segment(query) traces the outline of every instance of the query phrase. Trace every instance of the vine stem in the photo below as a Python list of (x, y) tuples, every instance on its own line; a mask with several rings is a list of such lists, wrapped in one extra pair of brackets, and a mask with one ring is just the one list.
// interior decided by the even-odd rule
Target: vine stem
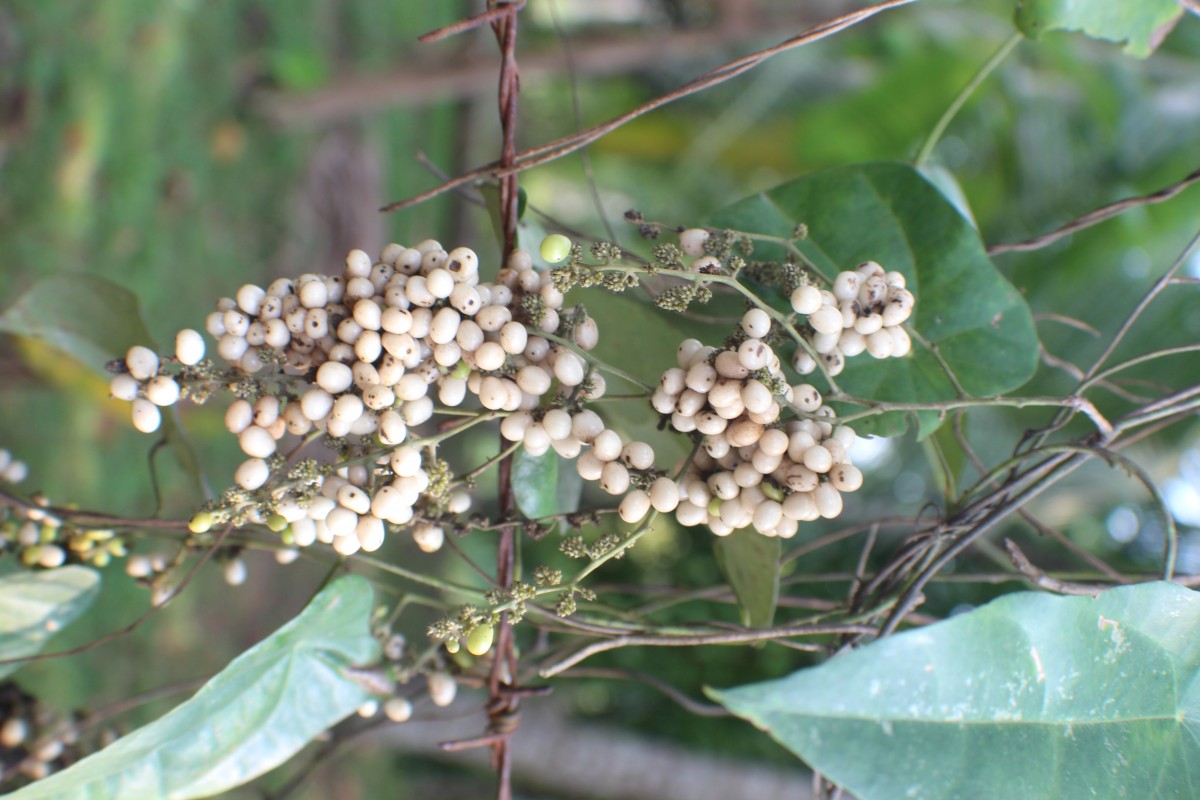
[[(509, 740), (518, 723), (519, 696), (506, 690), (513, 683), (517, 665), (511, 623), (507, 614), (501, 614), (494, 658), (488, 681), (488, 733), (499, 735), (492, 743), (493, 765), (498, 777), (497, 800), (511, 800), (512, 752)], [(508, 10), (507, 14), (490, 22), (503, 56), (499, 77), (498, 100), (502, 132), (500, 164), (504, 170), (516, 164), (516, 131), (520, 82), (515, 53), (517, 33), (517, 15), (524, 5), (524, 1), (488, 0), (488, 11)], [(519, 186), (517, 172), (501, 177), (499, 190), (501, 222), (503, 229), (503, 255), (506, 260), (516, 247), (517, 239)], [(516, 564), (516, 529), (506, 526), (498, 534), (496, 580), (498, 587), (508, 587), (513, 581)], [(512, 482), (512, 454), (502, 457), (498, 466), (499, 509), (501, 518), (511, 515), (515, 505)]]
[(1023, 34), (1017, 33), (1011, 37), (992, 55), (959, 93), (937, 122), (923, 143), (914, 159), (914, 166), (919, 169), (925, 166), (949, 124), (976, 90), (1005, 59), (1008, 55), (1023, 38)]
[(647, 113), (677, 100), (703, 91), (744, 73), (777, 55), (831, 36), (886, 10), (910, 4), (917, 0), (886, 0), (880, 3), (851, 12), (812, 27), (802, 33), (776, 45), (738, 58), (697, 77), (673, 91), (658, 97), (606, 122), (517, 154), (510, 165), (495, 162), (467, 172), (428, 191), (405, 200), (384, 206), (380, 211), (389, 212), (413, 206), (482, 178), (502, 178), (568, 155)]

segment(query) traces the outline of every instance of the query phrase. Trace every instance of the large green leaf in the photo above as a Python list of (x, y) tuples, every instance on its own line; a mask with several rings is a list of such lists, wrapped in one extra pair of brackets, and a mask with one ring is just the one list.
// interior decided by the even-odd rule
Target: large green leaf
[(1034, 38), (1049, 30), (1065, 30), (1080, 31), (1091, 37), (1116, 42), (1124, 42), (1126, 53), (1143, 58), (1149, 56), (1165, 34), (1183, 13), (1183, 6), (1176, 0), (1017, 0), (1016, 25), (1027, 36)]
[(514, 498), (521, 513), (530, 519), (577, 511), (583, 485), (573, 460), (562, 459), (553, 449), (540, 456), (529, 456), (523, 449), (514, 454), (511, 477)]
[[(912, 327), (936, 348), (964, 390), (974, 396), (993, 396), (1017, 388), (1031, 377), (1037, 366), (1038, 342), (1028, 304), (990, 262), (975, 230), (942, 193), (907, 164), (886, 162), (850, 166), (818, 172), (738, 202), (715, 214), (712, 225), (788, 238), (798, 222), (807, 224), (810, 236), (798, 246), (812, 262), (829, 276), (870, 259), (904, 273), (917, 302)], [(850, 359), (838, 382), (848, 393), (877, 400), (910, 403), (946, 401), (957, 397), (956, 389), (933, 354), (914, 339), (913, 352), (906, 358), (877, 361), (865, 355)], [(854, 425), (861, 432), (898, 433), (904, 431), (904, 418), (893, 414), (888, 418)], [(942, 422), (935, 412), (918, 413), (920, 436), (931, 434)], [(767, 257), (782, 257), (782, 249), (766, 244), (755, 249)]]
[(718, 564), (733, 590), (741, 609), (744, 624), (751, 626), (769, 626), (772, 622), (778, 597), (781, 542), (777, 537), (766, 537), (751, 529), (742, 529), (714, 540), (714, 549)]
[(768, 733), (818, 770), (863, 800), (1037, 799), (1200, 798), (1200, 594), (1168, 582), (1116, 588), (1095, 598), (1023, 593), (1006, 596), (974, 611), (928, 627), (897, 635), (779, 680), (711, 693), (715, 699)]
[(242, 784), (286, 761), (310, 740), (358, 708), (372, 696), (353, 676), (352, 668), (378, 659), (378, 645), (368, 629), (374, 596), (369, 581), (359, 576), (346, 576), (324, 589), (299, 616), (239, 657), (189, 699), (163, 717), (63, 771), (9, 796), (15, 800), (50, 798), (57, 800), (126, 800), (130, 798), (170, 798), (174, 800), (212, 796)]
[[(52, 570), (33, 572), (17, 572), (0, 577), (0, 661), (28, 657), (40, 652), (49, 638), (80, 615), (96, 597), (100, 583), (100, 574), (87, 567), (71, 565)], [(22, 665), (18, 663), (0, 664), (0, 678), (10, 674)]]
[(40, 280), (8, 307), (0, 316), (0, 331), (37, 338), (49, 343), (97, 371), (103, 371), (108, 360), (124, 356), (128, 348), (136, 344), (151, 346), (151, 338), (142, 320), (137, 298), (125, 288), (98, 276), (77, 274), (59, 274)]

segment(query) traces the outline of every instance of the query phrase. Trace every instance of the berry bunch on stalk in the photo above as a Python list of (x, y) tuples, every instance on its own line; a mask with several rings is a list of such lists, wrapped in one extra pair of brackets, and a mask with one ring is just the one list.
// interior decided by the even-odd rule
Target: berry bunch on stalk
[[(175, 359), (164, 359), (145, 347), (132, 347), (111, 384), (114, 396), (132, 401), (134, 426), (148, 433), (160, 424), (160, 409), (186, 396), (200, 402), (224, 388), (236, 395), (224, 418), (247, 458), (234, 473), (235, 488), (192, 519), (192, 530), (200, 533), (218, 524), (260, 522), (284, 533), (288, 544), (304, 547), (320, 540), (343, 555), (379, 549), (389, 527), (408, 526), (417, 545), (426, 552), (438, 551), (444, 540), (444, 523), (470, 510), (469, 478), (454, 475), (437, 454), (437, 444), (462, 425), (439, 431), (438, 424), (465, 414), (478, 420), (506, 417), (523, 409), (540, 413), (544, 402), (556, 407), (602, 397), (606, 385), (581, 354), (598, 342), (597, 325), (580, 309), (563, 309), (563, 297), (522, 250), (514, 252), (493, 283), (480, 283), (478, 255), (464, 246), (447, 251), (429, 239), (412, 248), (389, 244), (374, 262), (363, 250), (350, 251), (341, 275), (307, 275), (276, 281), (266, 288), (248, 284), (220, 302), (205, 322), (223, 365), (205, 359), (204, 337), (190, 328), (177, 334)], [(318, 438), (336, 454), (332, 463), (286, 456), (279, 449), (289, 435), (299, 439), (290, 449), (300, 456), (304, 445)]]
[[(160, 410), (185, 397), (201, 403), (220, 390), (234, 394), (224, 419), (247, 458), (233, 473), (234, 486), (193, 516), (189, 527), (199, 534), (219, 525), (263, 524), (283, 536), (285, 562), (301, 547), (324, 543), (342, 555), (378, 550), (388, 536), (404, 530), (425, 553), (440, 549), (448, 530), (465, 530), (476, 475), (521, 448), (530, 457), (572, 458), (579, 475), (616, 499), (620, 518), (644, 533), (656, 514), (670, 514), (684, 526), (705, 525), (719, 537), (746, 527), (768, 536), (793, 537), (803, 522), (836, 517), (864, 478), (849, 456), (856, 438), (811, 383), (790, 383), (784, 365), (833, 377), (852, 356), (902, 357), (912, 346), (902, 326), (914, 307), (902, 275), (869, 262), (837, 275), (824, 289), (789, 264), (791, 313), (772, 308), (738, 280), (745, 262), (730, 253), (729, 236), (688, 228), (669, 257), (646, 265), (611, 245), (592, 248), (600, 264), (585, 264), (580, 247), (557, 235), (543, 243), (542, 256), (559, 267), (537, 271), (528, 252), (515, 250), (492, 282), (481, 282), (479, 257), (467, 247), (446, 250), (432, 239), (411, 247), (389, 244), (375, 260), (359, 249), (350, 252), (339, 274), (278, 279), (265, 288), (249, 284), (220, 301), (204, 322), (219, 358), (207, 359), (204, 336), (191, 328), (178, 332), (174, 358), (138, 346), (113, 366), (112, 395), (131, 401), (134, 425), (149, 433), (161, 424)], [(719, 347), (687, 339), (646, 400), (667, 428), (693, 440), (689, 458), (661, 465), (650, 442), (625, 440), (596, 410), (607, 389), (603, 372), (626, 374), (592, 356), (600, 330), (583, 307), (565, 308), (563, 295), (575, 287), (624, 291), (645, 273), (675, 279), (679, 286), (661, 293), (658, 299), (710, 297), (714, 282), (737, 289), (748, 301), (739, 325)], [(458, 472), (438, 454), (440, 443), (476, 424), (495, 422), (507, 447), (483, 464)], [(487, 652), (499, 609), (469, 607), (457, 619), (443, 620), (432, 635), (454, 649), (464, 640), (473, 654)], [(130, 562), (144, 580), (158, 575), (159, 564)], [(517, 609), (523, 598), (511, 592), (490, 605)], [(536, 593), (569, 589), (542, 580)]]

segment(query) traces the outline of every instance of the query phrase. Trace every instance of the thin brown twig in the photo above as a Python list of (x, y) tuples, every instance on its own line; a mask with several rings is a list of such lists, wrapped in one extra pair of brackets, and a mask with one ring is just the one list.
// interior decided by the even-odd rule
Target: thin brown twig
[(701, 75), (673, 91), (656, 98), (606, 122), (519, 153), (511, 166), (497, 161), (470, 171), (416, 196), (384, 206), (381, 212), (391, 212), (419, 204), (465, 184), (484, 178), (501, 178), (563, 157), (593, 142), (642, 115), (675, 101), (718, 85), (751, 69), (777, 55), (828, 37), (886, 10), (909, 4), (916, 0), (884, 0), (886, 1), (838, 17), (810, 28), (804, 32), (779, 44), (736, 59)]
[(1005, 548), (1016, 570), (1024, 577), (1036, 586), (1060, 594), (1097, 596), (1108, 588), (1104, 586), (1074, 583), (1057, 579), (1049, 575), (1039, 568), (1035, 566), (1011, 539), (1006, 538), (1004, 542)]
[(672, 647), (710, 645), (729, 645), (815, 635), (858, 634), (874, 634), (877, 630), (871, 626), (855, 624), (804, 624), (767, 628), (738, 629), (727, 632), (718, 632), (689, 635), (648, 635), (632, 634), (587, 644), (565, 657), (539, 669), (539, 674), (546, 678), (552, 677), (590, 657), (599, 653), (628, 646), (659, 646)]
[(559, 673), (559, 678), (588, 678), (626, 680), (643, 683), (658, 691), (692, 714), (709, 717), (727, 717), (733, 715), (723, 707), (695, 700), (665, 681), (652, 675), (634, 670), (611, 668), (581, 668)]
[(487, 10), (426, 33), (418, 37), (418, 41), (422, 43), (432, 43), (489, 24), (500, 22), (504, 18), (520, 11), (526, 5), (525, 0), (512, 0), (512, 2), (490, 6)]
[(1171, 199), (1196, 182), (1200, 181), (1200, 169), (1197, 169), (1180, 181), (1149, 194), (1123, 199), (1091, 211), (1051, 232), (1020, 242), (993, 244), (987, 250), (989, 256), (1012, 252), (1023, 252), (1035, 250), (1045, 247), (1063, 238), (1117, 216), (1126, 211), (1141, 206), (1159, 203)]

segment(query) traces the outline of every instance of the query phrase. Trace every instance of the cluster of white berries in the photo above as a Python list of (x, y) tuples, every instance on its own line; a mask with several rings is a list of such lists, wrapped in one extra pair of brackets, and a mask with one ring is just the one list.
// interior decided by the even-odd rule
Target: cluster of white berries
[[(796, 533), (799, 522), (839, 516), (842, 509), (841, 492), (853, 492), (862, 485), (862, 473), (850, 463), (848, 452), (857, 437), (848, 426), (834, 427), (835, 414), (812, 385), (788, 386), (779, 359), (765, 339), (770, 330), (770, 318), (759, 308), (746, 312), (740, 326), (746, 337), (736, 347), (710, 348), (693, 339), (685, 340), (678, 349), (678, 366), (665, 371), (651, 401), (657, 412), (670, 415), (670, 425), (677, 431), (703, 433), (702, 445), (673, 492), (656, 482), (636, 506), (649, 505), (660, 511), (673, 511), (681, 525), (707, 524), (717, 536), (751, 525), (764, 535), (788, 538)], [(779, 423), (784, 405), (804, 416)]]
[[(29, 505), (0, 506), (0, 549), (15, 552), (25, 566), (52, 569), (63, 566), (69, 559), (103, 568), (115, 557), (123, 557), (126, 552), (124, 541), (117, 537), (111, 529), (81, 529), (65, 522), (49, 510), (50, 501), (43, 493), (35, 492)], [(9, 451), (0, 449), (0, 482), (19, 483), (28, 476), (27, 464), (13, 458)]]
[[(106, 728), (96, 740), (80, 741), (78, 726), (71, 724), (69, 717), (24, 691), (14, 683), (7, 681), (0, 685), (0, 764), (3, 764), (6, 777), (15, 777), (14, 772), (30, 780), (39, 780), (73, 762), (115, 738), (117, 732)], [(16, 788), (6, 783), (5, 788), (10, 790)]]
[[(902, 326), (914, 309), (914, 296), (907, 290), (904, 275), (896, 271), (888, 272), (876, 262), (867, 261), (852, 271), (843, 271), (836, 276), (831, 292), (807, 283), (792, 290), (790, 301), (795, 312), (806, 317), (813, 332), (810, 340), (813, 350), (820, 356), (829, 375), (836, 376), (845, 368), (845, 359), (867, 352), (876, 359), (907, 356), (911, 349), (911, 339)], [(817, 368), (816, 360), (804, 348), (798, 348), (793, 359), (793, 365), (800, 374), (809, 374)]]
[[(305, 436), (315, 430), (333, 438), (382, 443), (386, 448), (372, 465), (345, 465), (336, 474), (310, 481), (301, 499), (287, 486), (272, 490), (272, 510), (297, 546), (326, 541), (342, 554), (375, 550), (384, 542), (385, 523), (409, 525), (431, 481), (422, 447), (406, 445), (410, 429), (431, 419), (437, 407), (453, 408), (475, 399), (487, 411), (534, 412), (555, 385), (562, 396), (586, 401), (604, 394), (604, 381), (575, 349), (546, 337), (569, 330), (576, 349), (588, 350), (598, 342), (598, 326), (579, 310), (563, 309), (563, 298), (546, 273), (537, 273), (527, 252), (515, 250), (494, 283), (479, 283), (479, 257), (467, 247), (445, 250), (432, 239), (410, 248), (389, 244), (375, 262), (361, 249), (349, 252), (342, 275), (303, 274), (296, 280), (278, 279), (265, 289), (248, 283), (207, 316), (205, 328), (217, 341), (216, 352), (238, 376), (252, 376), (258, 386), (277, 385), (282, 388), (231, 403), (224, 420), (248, 458), (237, 468), (233, 481), (244, 491), (260, 490), (272, 479), (275, 454), (284, 435)], [(204, 339), (197, 331), (178, 333), (174, 360), (185, 367), (173, 375), (149, 348), (135, 346), (126, 354), (125, 371), (112, 378), (112, 395), (132, 401), (134, 426), (149, 433), (160, 425), (159, 407), (175, 404), (192, 383), (204, 383)], [(445, 532), (437, 524), (418, 522), (411, 527), (417, 544), (429, 553), (441, 547)], [(444, 510), (457, 515), (470, 509), (470, 495), (457, 491), (444, 500)], [(199, 514), (192, 529), (206, 529), (220, 520)], [(539, 445), (532, 435), (525, 445), (533, 453)], [(545, 437), (542, 452), (552, 443)]]

